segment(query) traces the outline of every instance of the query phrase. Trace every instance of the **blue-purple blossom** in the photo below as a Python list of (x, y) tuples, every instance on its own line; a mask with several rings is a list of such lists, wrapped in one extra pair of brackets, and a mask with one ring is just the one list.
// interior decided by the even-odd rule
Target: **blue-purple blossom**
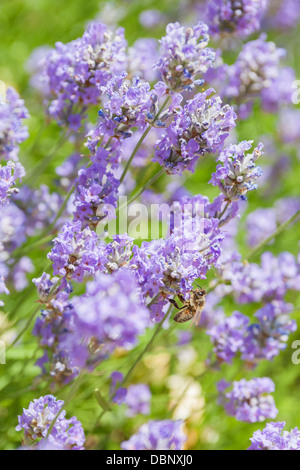
[(131, 137), (132, 133), (131, 128), (137, 127), (143, 130), (146, 126), (151, 114), (150, 122), (156, 114), (157, 95), (151, 89), (149, 83), (142, 80), (136, 76), (132, 80), (128, 80), (126, 72), (111, 79), (106, 86), (106, 93), (108, 98), (104, 102), (104, 107), (98, 112), (99, 120), (98, 126), (94, 132), (90, 134), (90, 138), (94, 141), (97, 136), (99, 138), (104, 135), (113, 136), (120, 138), (126, 138)]
[(136, 434), (132, 435), (128, 441), (122, 442), (121, 447), (125, 450), (182, 450), (185, 442), (187, 438), (182, 429), (183, 425), (182, 421), (163, 420), (161, 421), (150, 421), (142, 425)]
[(296, 330), (296, 321), (291, 319), (292, 306), (281, 301), (274, 301), (267, 304), (257, 311), (254, 316), (256, 321), (250, 324), (250, 318), (238, 312), (234, 312), (230, 317), (221, 317), (217, 318), (207, 331), (213, 345), (213, 350), (219, 363), (225, 362), (232, 363), (233, 358), (239, 356), (246, 362), (248, 366), (255, 366), (259, 361), (264, 359), (270, 361), (280, 353), (280, 351), (285, 349), (290, 334)]
[(15, 186), (18, 179), (20, 182), (25, 175), (25, 171), (22, 165), (18, 162), (8, 161), (5, 166), (0, 165), (0, 207), (3, 206), (9, 202), (8, 198), (12, 195), (17, 193), (20, 191)]
[(292, 305), (279, 301), (274, 301), (266, 305), (256, 312), (255, 315), (257, 322), (252, 324), (248, 327), (242, 351), (242, 358), (249, 363), (256, 363), (262, 359), (271, 360), (279, 354), (281, 350), (286, 348), (288, 339), (290, 334), (297, 330), (297, 325), (295, 320), (291, 319), (290, 315), (293, 309)]
[[(69, 286), (65, 289), (55, 293), (50, 298), (50, 294), (58, 279), (50, 279), (50, 276), (44, 273), (41, 278), (32, 280), (37, 287), (40, 301), (46, 305), (42, 310), (40, 315), (37, 319), (32, 334), (38, 338), (40, 346), (44, 352), (43, 356), (37, 360), (37, 364), (42, 370), (44, 374), (50, 374), (54, 382), (60, 384), (67, 383), (79, 374), (80, 369), (65, 345), (66, 339), (77, 330), (77, 317), (69, 298), (70, 290)], [(78, 349), (80, 348), (80, 344), (78, 344)]]
[(274, 422), (270, 423), (267, 423), (265, 428), (261, 431), (262, 430), (255, 431), (252, 438), (250, 438), (251, 446), (247, 449), (250, 450), (300, 450), (300, 432), (297, 427), (289, 431), (284, 430), (286, 422)]
[(262, 255), (260, 264), (252, 263), (243, 263), (238, 255), (222, 265), (222, 270), (221, 277), (227, 285), (217, 286), (216, 291), (220, 297), (227, 294), (233, 294), (236, 300), (240, 303), (260, 302), (262, 301), (269, 302), (273, 300), (283, 300), (284, 296), (288, 290), (299, 290), (300, 269), (296, 258), (290, 252), (282, 252), (276, 258), (271, 252), (266, 252)]
[(149, 314), (146, 308), (142, 304), (142, 300), (140, 294), (134, 275), (126, 270), (120, 270), (110, 275), (104, 274), (99, 274), (94, 281), (88, 283), (87, 286), (86, 294), (74, 300), (74, 306), (78, 319), (78, 327), (82, 335), (93, 340), (95, 354), (105, 355), (112, 352), (117, 347), (122, 347), (126, 349), (131, 349), (137, 344), (138, 336), (142, 334), (149, 325)]
[[(50, 188), (43, 183), (39, 188), (33, 189), (28, 186), (22, 186), (15, 196), (15, 193), (13, 196), (13, 201), (23, 212), (25, 221), (24, 222), (24, 228), (26, 236), (33, 236), (39, 231), (44, 230), (54, 221), (63, 203), (63, 197), (56, 192), (50, 192)], [(66, 216), (66, 211), (64, 211), (60, 218), (56, 221), (55, 226), (56, 228), (60, 227), (65, 220)]]
[(138, 414), (148, 415), (150, 412), (151, 392), (149, 386), (145, 384), (135, 384), (128, 387), (126, 397), (124, 402), (127, 407), (126, 414), (128, 417), (132, 417)]
[(245, 338), (246, 330), (249, 322), (249, 318), (239, 312), (235, 312), (229, 317), (225, 317), (224, 319), (212, 326), (207, 330), (207, 334), (209, 335), (213, 345), (213, 350), (219, 363), (225, 362), (231, 364), (234, 357), (243, 349)]
[(166, 36), (161, 39), (160, 44), (160, 58), (155, 67), (160, 71), (163, 80), (169, 89), (178, 92), (186, 90), (190, 90), (196, 85), (201, 85), (203, 82), (203, 75), (211, 65), (215, 57), (215, 53), (212, 49), (207, 47), (209, 42), (208, 27), (204, 23), (200, 22), (193, 27), (186, 28), (177, 23), (169, 24), (166, 29)]
[(102, 147), (98, 147), (94, 155), (91, 156), (91, 165), (81, 168), (78, 172), (78, 176), (75, 181), (76, 188), (74, 202), (74, 220), (80, 220), (83, 227), (88, 227), (94, 230), (100, 220), (97, 211), (100, 205), (110, 204), (116, 207), (118, 194), (119, 180), (114, 176), (113, 172), (108, 170), (108, 163), (111, 153)]
[(238, 37), (245, 37), (260, 29), (260, 21), (269, 0), (213, 0), (208, 2), (208, 9), (206, 19), (211, 34), (216, 35), (234, 35)]
[[(125, 49), (127, 44), (124, 38), (124, 31), (121, 27), (115, 33), (107, 29), (105, 25), (100, 23), (91, 23), (82, 37), (66, 44), (58, 42), (54, 49), (45, 54), (43, 64), (40, 64), (38, 77), (40, 82), (39, 89), (43, 88), (48, 114), (61, 125), (66, 125), (76, 132), (80, 127), (86, 111), (89, 106), (98, 103), (108, 82), (114, 74), (124, 70), (126, 66), (126, 60)], [(37, 83), (36, 77), (33, 83)]]
[(244, 379), (233, 382), (231, 391), (226, 391), (231, 384), (226, 384), (220, 383), (218, 387), (220, 394), (219, 400), (229, 415), (235, 417), (238, 421), (242, 421), (250, 423), (266, 421), (264, 420), (276, 418), (278, 411), (276, 408), (274, 400), (271, 394), (275, 391), (275, 386), (272, 380), (267, 377), (262, 378), (255, 378), (248, 381)]
[(296, 27), (300, 19), (300, 0), (273, 0), (269, 2), (268, 13), (264, 20), (264, 27), (273, 28), (278, 30), (286, 31), (290, 31), (291, 29)]
[(159, 162), (168, 174), (177, 173), (181, 174), (185, 169), (194, 172), (196, 163), (200, 157), (208, 153), (220, 152), (223, 149), (224, 143), (229, 134), (230, 130), (235, 127), (235, 122), (236, 116), (232, 108), (228, 105), (223, 106), (220, 97), (216, 96), (210, 97), (214, 90), (210, 89), (202, 93), (199, 93), (186, 103), (180, 112), (178, 112), (170, 126), (165, 131), (161, 139), (157, 141), (156, 145), (155, 156), (153, 160)]
[(84, 277), (93, 275), (100, 269), (104, 260), (98, 237), (96, 233), (87, 228), (81, 231), (81, 221), (71, 223), (66, 223), (59, 234), (54, 240), (54, 246), (47, 257), (52, 261), (54, 274), (81, 282)]
[[(193, 289), (193, 282), (198, 278), (205, 278), (208, 270), (213, 266), (217, 265), (221, 252), (220, 242), (224, 238), (218, 227), (218, 219), (195, 218), (178, 227), (172, 232), (170, 236), (164, 239), (153, 240), (150, 242), (143, 242), (140, 248), (135, 245), (133, 248), (133, 257), (130, 263), (130, 267), (135, 271), (138, 282), (142, 289), (143, 295), (152, 297), (158, 294), (162, 294), (165, 297), (179, 293), (185, 296)], [(156, 320), (159, 322), (163, 314), (162, 309), (158, 307), (159, 314)]]
[(227, 72), (228, 80), (220, 94), (223, 98), (236, 103), (238, 107), (238, 116), (243, 119), (249, 116), (255, 99), (260, 97), (262, 108), (268, 112), (276, 112), (281, 104), (290, 104), (292, 97), (292, 84), (295, 78), (293, 69), (281, 66), (281, 61), (285, 57), (286, 53), (285, 49), (279, 48), (272, 42), (267, 42), (265, 34), (259, 38), (245, 44), (236, 61), (233, 65), (227, 67)]
[[(15, 430), (19, 431), (24, 430), (24, 439), (25, 445), (36, 446), (37, 444), (41, 447), (43, 442), (48, 441), (51, 446), (65, 450), (82, 450), (85, 442), (85, 435), (81, 423), (74, 417), (67, 419), (65, 410), (62, 410), (65, 401), (58, 400), (52, 395), (46, 395), (32, 401), (29, 405), (28, 409), (23, 409), (23, 414), (18, 417), (18, 425)], [(47, 435), (50, 425), (60, 411), (61, 411), (48, 437)]]
[(212, 176), (210, 183), (218, 187), (225, 197), (228, 202), (238, 201), (240, 199), (245, 199), (245, 197), (248, 192), (257, 188), (256, 183), (262, 173), (261, 167), (255, 165), (255, 163), (261, 155), (263, 145), (261, 144), (250, 153), (245, 153), (252, 148), (252, 141), (244, 141), (236, 145), (231, 145), (222, 151), (217, 160), (223, 163), (217, 166), (217, 171)]
[(28, 138), (28, 134), (27, 127), (23, 125), (23, 120), (29, 117), (28, 112), (24, 104), (24, 101), (19, 98), (19, 96), (14, 89), (8, 88), (3, 96), (0, 91), (0, 160), (2, 159), (16, 161), (18, 160), (19, 144)]

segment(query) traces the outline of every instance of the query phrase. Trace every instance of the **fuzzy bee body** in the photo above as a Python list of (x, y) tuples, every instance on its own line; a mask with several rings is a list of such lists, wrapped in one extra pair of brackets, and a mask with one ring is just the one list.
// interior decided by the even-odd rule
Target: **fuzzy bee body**
[(169, 299), (170, 302), (179, 310), (174, 317), (174, 321), (178, 323), (184, 323), (192, 319), (192, 322), (197, 324), (199, 322), (202, 311), (205, 305), (205, 301), (206, 291), (202, 288), (193, 290), (190, 294), (190, 298), (186, 301), (183, 296), (179, 293), (178, 297), (183, 304), (180, 308), (174, 299)]

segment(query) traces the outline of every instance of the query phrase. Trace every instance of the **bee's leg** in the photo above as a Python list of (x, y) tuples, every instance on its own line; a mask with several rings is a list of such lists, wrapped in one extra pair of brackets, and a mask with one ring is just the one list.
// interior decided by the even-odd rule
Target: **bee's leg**
[(174, 306), (179, 310), (183, 307), (179, 307), (177, 303), (174, 299), (168, 299), (170, 303)]
[(179, 299), (182, 303), (186, 303), (186, 302), (182, 294), (178, 293), (177, 295)]

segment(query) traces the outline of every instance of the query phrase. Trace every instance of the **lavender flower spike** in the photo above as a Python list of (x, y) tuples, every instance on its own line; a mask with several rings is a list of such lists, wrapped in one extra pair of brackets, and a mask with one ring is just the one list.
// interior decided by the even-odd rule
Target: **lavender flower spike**
[(181, 450), (186, 439), (186, 435), (182, 432), (182, 421), (163, 420), (161, 421), (150, 421), (141, 426), (137, 433), (132, 436), (128, 441), (122, 442), (121, 447), (125, 450)]
[(244, 153), (252, 147), (252, 141), (244, 141), (236, 145), (231, 145), (224, 150), (217, 159), (223, 163), (217, 166), (217, 171), (212, 176), (210, 183), (218, 187), (223, 193), (228, 201), (237, 201), (240, 199), (245, 199), (247, 192), (256, 189), (256, 182), (262, 173), (261, 167), (255, 167), (255, 162), (260, 157), (263, 145), (259, 144), (251, 154)]
[(47, 395), (36, 399), (30, 403), (28, 409), (23, 409), (23, 414), (17, 418), (19, 423), (16, 429), (18, 431), (25, 430), (25, 444), (32, 448), (32, 444), (40, 446), (44, 443), (49, 442), (50, 446), (66, 450), (79, 450), (83, 449), (85, 438), (84, 432), (81, 423), (74, 417), (66, 420), (66, 412), (63, 410), (57, 419), (49, 435), (46, 439), (50, 425), (58, 413), (62, 408), (65, 402), (56, 399), (53, 395)]
[(215, 58), (215, 54), (213, 50), (207, 47), (209, 41), (208, 28), (204, 23), (200, 22), (195, 26), (187, 28), (183, 27), (179, 23), (169, 24), (166, 29), (167, 35), (161, 39), (160, 59), (156, 65), (156, 69), (160, 71), (163, 79), (169, 89), (178, 92), (186, 90), (191, 90), (196, 85), (201, 85), (203, 82), (202, 78), (204, 74), (211, 65)]

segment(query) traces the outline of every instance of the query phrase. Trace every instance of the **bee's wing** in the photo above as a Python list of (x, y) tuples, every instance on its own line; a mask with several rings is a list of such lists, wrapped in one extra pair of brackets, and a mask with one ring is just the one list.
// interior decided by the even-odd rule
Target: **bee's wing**
[(202, 311), (204, 309), (201, 307), (199, 307), (197, 308), (192, 320), (189, 329), (193, 325), (197, 326), (200, 320)]

